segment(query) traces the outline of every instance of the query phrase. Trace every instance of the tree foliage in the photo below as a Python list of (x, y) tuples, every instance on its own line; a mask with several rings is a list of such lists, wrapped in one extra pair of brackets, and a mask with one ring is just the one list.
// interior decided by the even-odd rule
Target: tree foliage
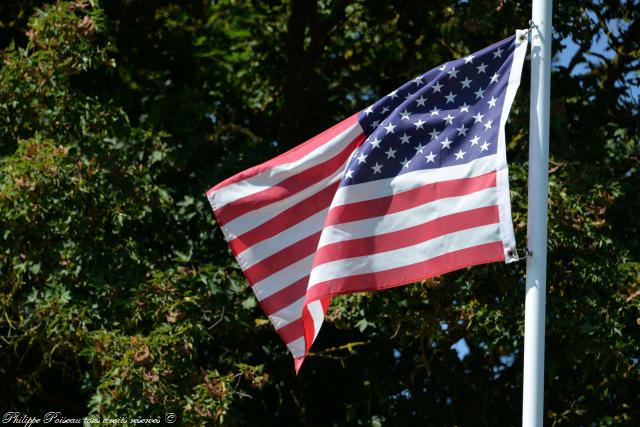
[[(7, 1), (0, 5), (0, 272), (0, 406), (32, 414), (58, 409), (68, 416), (161, 416), (171, 411), (186, 425), (299, 425), (512, 425), (520, 423), (523, 334), (524, 265), (484, 265), (395, 290), (335, 298), (326, 323), (299, 378), (294, 377), (291, 358), (257, 305), (223, 239), (204, 197), (204, 190), (228, 176), (282, 152), (358, 110), (411, 77), (442, 62), (486, 46), (527, 25), (530, 4), (518, 1), (277, 1), (42, 1)], [(554, 49), (571, 51), (553, 63), (545, 415), (548, 425), (637, 425), (640, 421), (640, 271), (639, 168), (640, 4), (636, 1), (556, 2)], [(507, 129), (514, 221), (518, 242), (525, 243), (528, 110), (528, 77), (526, 71)], [(463, 358), (451, 347), (463, 339), (470, 352)]]

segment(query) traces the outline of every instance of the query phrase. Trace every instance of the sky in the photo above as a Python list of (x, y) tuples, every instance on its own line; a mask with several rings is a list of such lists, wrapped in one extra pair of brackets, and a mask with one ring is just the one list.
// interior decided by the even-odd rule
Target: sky
[[(580, 47), (570, 38), (563, 39), (564, 49), (554, 54), (553, 67), (566, 67)], [(593, 39), (590, 51), (600, 54), (609, 59), (614, 58), (615, 52), (609, 48), (608, 41), (606, 35), (601, 31), (599, 35)], [(608, 21), (607, 25), (612, 34), (616, 36), (626, 29), (631, 24), (619, 19)], [(637, 105), (640, 99), (640, 87), (636, 85), (627, 84), (627, 91), (629, 99), (634, 100)], [(576, 66), (572, 72), (572, 76), (583, 74), (589, 71), (589, 66), (585, 61)], [(602, 63), (602, 59), (594, 55), (587, 55), (588, 61), (594, 64)], [(591, 19), (595, 20), (591, 13), (587, 12)], [(633, 76), (629, 75), (626, 77), (630, 78)]]

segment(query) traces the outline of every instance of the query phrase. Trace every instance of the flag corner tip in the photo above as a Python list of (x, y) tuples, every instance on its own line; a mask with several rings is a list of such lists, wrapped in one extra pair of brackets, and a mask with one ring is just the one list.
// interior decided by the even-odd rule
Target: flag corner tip
[(303, 356), (301, 357), (294, 357), (294, 367), (296, 375), (297, 376), (299, 376), (299, 372), (302, 365), (305, 359), (305, 357)]

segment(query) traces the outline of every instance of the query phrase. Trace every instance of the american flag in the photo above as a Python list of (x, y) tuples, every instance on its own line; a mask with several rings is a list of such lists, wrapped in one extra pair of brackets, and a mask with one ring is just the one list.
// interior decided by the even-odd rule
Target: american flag
[(298, 371), (319, 331), (333, 295), (389, 288), (419, 281), (468, 266), (497, 261), (511, 262), (515, 241), (511, 218), (504, 126), (519, 83), (527, 42), (522, 31), (513, 36), (465, 57), (445, 63), (413, 79), (361, 111), (301, 145), (269, 161), (238, 174), (209, 189), (207, 196), (218, 222), (259, 303), (295, 359), (295, 366)]

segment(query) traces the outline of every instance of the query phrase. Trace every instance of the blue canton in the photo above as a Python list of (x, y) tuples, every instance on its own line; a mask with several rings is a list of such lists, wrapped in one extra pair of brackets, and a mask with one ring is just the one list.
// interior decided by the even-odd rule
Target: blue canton
[(419, 76), (393, 91), (359, 113), (359, 123), (368, 137), (351, 159), (341, 183), (342, 186), (383, 179), (418, 170), (431, 169), (467, 163), (482, 157), (496, 154), (500, 124), (515, 46), (515, 35), (500, 42), (460, 59), (448, 62)]

